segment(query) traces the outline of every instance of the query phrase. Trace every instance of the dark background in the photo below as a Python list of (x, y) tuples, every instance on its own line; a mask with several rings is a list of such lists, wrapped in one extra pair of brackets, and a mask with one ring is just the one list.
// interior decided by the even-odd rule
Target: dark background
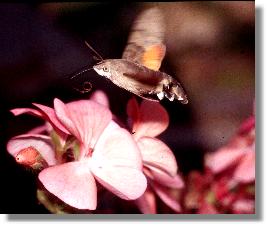
[[(83, 98), (89, 98), (90, 94), (82, 94), (76, 91), (86, 80), (93, 84), (93, 90), (102, 89), (108, 95), (112, 112), (123, 120), (127, 117), (125, 110), (127, 101), (132, 95), (91, 71), (71, 80), (67, 76), (83, 67), (94, 63), (91, 52), (84, 44), (85, 39), (105, 58), (120, 58), (127, 41), (132, 22), (146, 3), (128, 3), (124, 4), (96, 3), (63, 3), (23, 4), (0, 4), (0, 146), (0, 163), (1, 191), (0, 213), (49, 213), (46, 209), (36, 202), (36, 174), (18, 165), (6, 150), (6, 143), (12, 137), (26, 132), (35, 126), (43, 124), (41, 120), (25, 115), (14, 117), (8, 110), (19, 107), (31, 107), (31, 103), (35, 102), (51, 106), (54, 98), (59, 98), (65, 102)], [(181, 81), (189, 97), (189, 105), (183, 105), (177, 102), (162, 101), (170, 116), (170, 126), (160, 137), (175, 153), (181, 174), (185, 177), (189, 171), (195, 169), (201, 170), (203, 165), (203, 153), (213, 151), (227, 143), (241, 122), (252, 113), (255, 94), (255, 13), (254, 2), (199, 2), (183, 3), (155, 3), (163, 12), (166, 17), (166, 37), (167, 53), (161, 69)]]

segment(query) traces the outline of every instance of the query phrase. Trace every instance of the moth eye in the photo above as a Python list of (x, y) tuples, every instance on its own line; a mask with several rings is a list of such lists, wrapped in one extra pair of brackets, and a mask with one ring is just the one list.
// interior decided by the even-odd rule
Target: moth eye
[(103, 67), (103, 71), (106, 72), (110, 71), (109, 70), (107, 67)]

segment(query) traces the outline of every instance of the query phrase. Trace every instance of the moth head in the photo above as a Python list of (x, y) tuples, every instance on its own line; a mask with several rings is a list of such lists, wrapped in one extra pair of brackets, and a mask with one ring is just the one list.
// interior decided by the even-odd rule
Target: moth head
[(109, 61), (101, 61), (101, 62), (93, 66), (93, 68), (99, 75), (109, 78), (111, 77), (111, 66)]

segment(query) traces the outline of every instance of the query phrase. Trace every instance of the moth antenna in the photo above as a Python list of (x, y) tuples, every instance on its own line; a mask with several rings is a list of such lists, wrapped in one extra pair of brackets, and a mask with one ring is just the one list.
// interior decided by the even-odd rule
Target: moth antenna
[(86, 41), (85, 42), (86, 46), (91, 50), (97, 55), (97, 58), (98, 56), (100, 60), (103, 61), (103, 59), (101, 55)]
[(97, 56), (93, 56), (93, 59), (97, 61), (104, 61), (100, 59), (97, 57)]

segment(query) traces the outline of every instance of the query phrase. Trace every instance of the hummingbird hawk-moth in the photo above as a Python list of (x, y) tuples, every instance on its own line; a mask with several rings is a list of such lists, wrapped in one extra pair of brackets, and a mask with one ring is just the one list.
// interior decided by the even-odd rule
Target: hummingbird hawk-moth
[(141, 13), (134, 22), (131, 33), (128, 39), (128, 42), (121, 59), (111, 59), (101, 60), (100, 62), (93, 66), (93, 68), (98, 74), (107, 78), (116, 85), (143, 98), (154, 101), (162, 100), (165, 97), (171, 101), (178, 99), (181, 103), (185, 104), (189, 103), (187, 97), (180, 83), (175, 79), (169, 75), (159, 70), (166, 51), (166, 47), (163, 42), (164, 38), (164, 26), (162, 14), (158, 8), (150, 8)]

